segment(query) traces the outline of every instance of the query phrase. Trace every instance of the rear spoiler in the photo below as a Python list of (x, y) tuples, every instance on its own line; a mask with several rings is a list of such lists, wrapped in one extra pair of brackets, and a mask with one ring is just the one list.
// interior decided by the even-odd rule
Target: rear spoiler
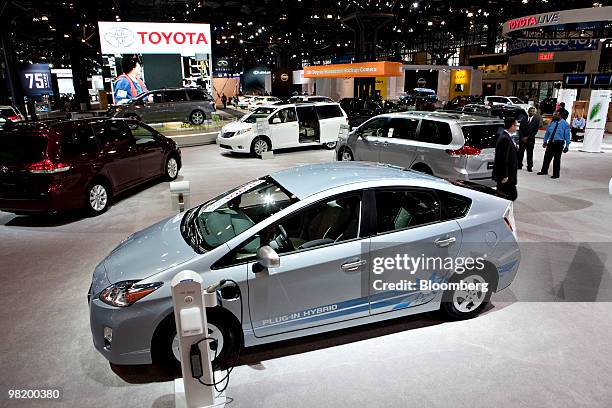
[(454, 185), (470, 189), (476, 191), (488, 194), (496, 197), (507, 198), (499, 193), (495, 189), (475, 182), (457, 179), (445, 179), (449, 182)]

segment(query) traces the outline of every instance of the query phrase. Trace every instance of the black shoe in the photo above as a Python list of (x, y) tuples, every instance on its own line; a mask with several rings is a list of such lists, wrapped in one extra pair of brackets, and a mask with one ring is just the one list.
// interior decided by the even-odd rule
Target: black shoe
[(536, 174), (538, 175), (547, 175), (547, 172), (543, 172), (541, 171)]
[(533, 172), (532, 168), (528, 168), (527, 171), (529, 172)]
[(559, 178), (558, 174), (557, 176), (552, 175), (554, 176), (551, 176), (551, 179), (558, 179)]

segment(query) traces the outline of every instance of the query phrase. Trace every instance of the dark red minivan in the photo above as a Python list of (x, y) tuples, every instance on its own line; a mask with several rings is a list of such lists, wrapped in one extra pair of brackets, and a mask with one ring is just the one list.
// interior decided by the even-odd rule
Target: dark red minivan
[(22, 124), (0, 131), (0, 210), (20, 214), (84, 208), (94, 215), (105, 211), (114, 195), (151, 179), (161, 176), (168, 180), (175, 180), (181, 167), (181, 153), (174, 141), (165, 137), (152, 128), (136, 120), (106, 119), (83, 120)]

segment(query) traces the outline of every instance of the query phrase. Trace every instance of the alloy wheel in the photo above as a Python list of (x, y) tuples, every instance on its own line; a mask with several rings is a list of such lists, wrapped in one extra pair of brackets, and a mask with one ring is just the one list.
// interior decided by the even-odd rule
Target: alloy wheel
[(353, 159), (352, 155), (349, 150), (344, 149), (341, 155), (341, 161), (352, 161)]
[(168, 159), (167, 166), (166, 170), (168, 178), (173, 179), (177, 177), (178, 171), (178, 164), (175, 158), (173, 157), (172, 157)]
[(262, 139), (258, 139), (255, 143), (254, 146), (254, 150), (257, 155), (261, 156), (263, 152), (267, 152), (268, 150), (268, 145), (266, 141)]
[[(475, 290), (454, 290), (452, 299), (454, 307), (461, 313), (468, 313), (479, 307), (484, 301), (487, 293), (477, 289)], [(474, 274), (461, 279), (468, 284), (472, 283), (477, 284), (479, 288), (485, 283), (485, 279), (482, 276)]]
[(97, 212), (99, 212), (105, 209), (107, 205), (108, 201), (108, 194), (105, 187), (102, 185), (98, 184), (93, 186), (90, 190), (89, 195), (89, 201), (91, 208)]
[(192, 113), (192, 123), (198, 125), (202, 124), (204, 121), (204, 117), (201, 111), (196, 111)]

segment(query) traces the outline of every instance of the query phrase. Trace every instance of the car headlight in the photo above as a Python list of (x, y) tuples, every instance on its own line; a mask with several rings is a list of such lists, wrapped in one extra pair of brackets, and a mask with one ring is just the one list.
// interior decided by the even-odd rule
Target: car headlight
[(252, 129), (252, 127), (250, 127), (248, 128), (242, 129), (237, 131), (235, 134), (235, 136), (247, 133), (251, 131)]
[(122, 281), (111, 285), (102, 291), (99, 296), (100, 300), (107, 304), (118, 307), (124, 307), (129, 306), (139, 300), (156, 290), (164, 284), (161, 282), (138, 284), (139, 281)]

